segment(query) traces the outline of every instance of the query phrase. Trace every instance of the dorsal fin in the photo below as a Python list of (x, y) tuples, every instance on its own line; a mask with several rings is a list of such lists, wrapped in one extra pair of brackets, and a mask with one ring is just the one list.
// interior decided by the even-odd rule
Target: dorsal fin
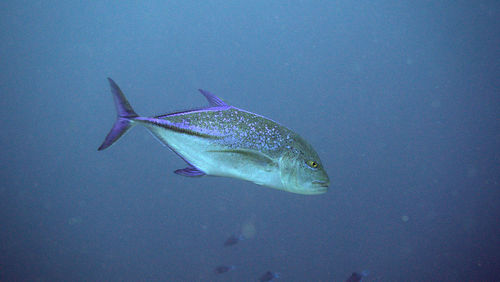
[(207, 91), (200, 89), (199, 90), (205, 97), (211, 106), (216, 107), (222, 107), (229, 106), (228, 104), (218, 97), (211, 93)]

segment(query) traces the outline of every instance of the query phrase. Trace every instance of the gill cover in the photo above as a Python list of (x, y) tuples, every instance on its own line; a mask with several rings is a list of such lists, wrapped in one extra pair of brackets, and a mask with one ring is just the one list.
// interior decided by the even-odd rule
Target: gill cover
[(298, 152), (294, 153), (295, 150), (290, 150), (283, 153), (279, 160), (279, 165), (281, 181), (285, 191), (290, 191), (292, 192), (297, 190), (297, 172), (296, 157), (295, 157)]

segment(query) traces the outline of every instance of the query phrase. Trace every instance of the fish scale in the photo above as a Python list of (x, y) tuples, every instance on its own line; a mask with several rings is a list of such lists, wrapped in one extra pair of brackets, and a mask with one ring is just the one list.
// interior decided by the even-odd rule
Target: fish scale
[(256, 150), (275, 156), (279, 154), (281, 149), (286, 148), (282, 146), (283, 144), (290, 145), (293, 141), (290, 136), (294, 136), (293, 132), (281, 126), (273, 121), (260, 116), (243, 111), (234, 107), (228, 107), (227, 109), (207, 111), (187, 112), (172, 115), (162, 116), (163, 119), (169, 122), (174, 126), (203, 134), (207, 134), (216, 137), (223, 137), (215, 142), (221, 145), (227, 146), (231, 148), (238, 148)]

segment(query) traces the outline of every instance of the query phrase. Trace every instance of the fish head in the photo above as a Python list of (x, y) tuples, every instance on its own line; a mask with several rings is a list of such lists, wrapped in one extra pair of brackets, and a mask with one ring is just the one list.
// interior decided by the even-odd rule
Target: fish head
[(294, 193), (310, 195), (321, 194), (326, 192), (330, 183), (329, 178), (317, 153), (312, 147), (303, 140), (299, 139), (300, 142), (294, 146), (290, 146), (282, 155), (279, 162), (281, 182), (285, 190)]

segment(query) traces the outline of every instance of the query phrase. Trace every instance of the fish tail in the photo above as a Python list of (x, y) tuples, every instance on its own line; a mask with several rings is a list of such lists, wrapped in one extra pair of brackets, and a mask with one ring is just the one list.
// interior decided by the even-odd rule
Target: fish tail
[(115, 142), (133, 126), (133, 119), (139, 116), (137, 114), (130, 105), (123, 93), (115, 82), (111, 78), (107, 78), (110, 84), (111, 90), (113, 96), (114, 102), (117, 112), (117, 118), (112, 128), (106, 137), (104, 141), (98, 149), (100, 151), (105, 149), (112, 145)]

